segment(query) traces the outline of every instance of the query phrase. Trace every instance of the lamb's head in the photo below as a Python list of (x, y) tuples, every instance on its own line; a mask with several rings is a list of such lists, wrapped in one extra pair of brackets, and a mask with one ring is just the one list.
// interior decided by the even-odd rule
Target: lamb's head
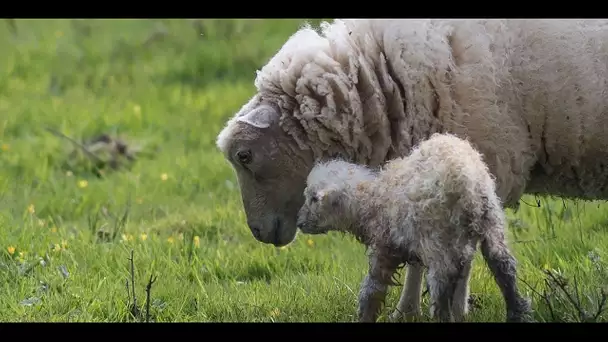
[(343, 200), (346, 195), (344, 189), (326, 184), (325, 185), (316, 184), (306, 187), (304, 193), (305, 200), (297, 215), (297, 226), (300, 231), (306, 234), (326, 234), (329, 230), (334, 230), (345, 222)]
[(307, 175), (313, 164), (312, 157), (305, 151), (299, 149), (295, 142), (279, 126), (280, 111), (275, 105), (268, 103), (257, 103), (253, 101), (231, 120), (218, 136), (217, 142), (218, 146), (234, 169), (237, 177), (248, 225), (253, 235), (258, 241), (279, 246), (287, 245), (294, 240), (296, 233), (296, 218), (298, 210), (304, 201), (303, 192)]
[(315, 164), (307, 178), (307, 186), (304, 192), (305, 201), (298, 213), (297, 222), (298, 229), (307, 234), (324, 234), (331, 230), (349, 230), (356, 219), (357, 213), (360, 211), (358, 207), (361, 198), (357, 195), (357, 185), (374, 180), (375, 174), (365, 167), (339, 160)]

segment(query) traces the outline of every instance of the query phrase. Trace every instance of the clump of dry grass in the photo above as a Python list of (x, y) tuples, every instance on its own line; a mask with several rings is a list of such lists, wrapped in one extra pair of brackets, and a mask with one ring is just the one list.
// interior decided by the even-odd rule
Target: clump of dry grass
[(69, 154), (64, 166), (69, 170), (73, 172), (84, 171), (93, 172), (96, 176), (101, 177), (106, 171), (114, 171), (124, 169), (129, 169), (138, 158), (142, 156), (152, 157), (158, 150), (158, 148), (145, 144), (129, 141), (123, 137), (114, 136), (104, 133), (96, 136), (83, 142), (79, 142), (58, 131), (48, 128), (46, 129), (53, 134), (69, 141), (73, 147)]

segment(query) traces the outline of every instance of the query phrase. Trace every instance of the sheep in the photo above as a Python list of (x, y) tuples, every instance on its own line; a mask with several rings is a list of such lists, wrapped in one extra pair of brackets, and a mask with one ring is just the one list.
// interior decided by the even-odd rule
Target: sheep
[(359, 319), (363, 322), (374, 322), (396, 270), (401, 263), (416, 263), (428, 267), (428, 278), (431, 300), (431, 316), (445, 322), (464, 319), (466, 303), (456, 303), (454, 296), (458, 286), (465, 286), (458, 291), (468, 291), (468, 280), (477, 243), (481, 240), (481, 251), (501, 290), (506, 304), (508, 322), (524, 321), (529, 311), (528, 302), (519, 294), (516, 279), (516, 260), (507, 247), (504, 231), (505, 219), (500, 200), (495, 192), (495, 183), (480, 155), (468, 142), (449, 134), (435, 134), (415, 148), (409, 156), (389, 161), (379, 172), (366, 167), (337, 159), (317, 164), (309, 174), (304, 194), (305, 202), (297, 215), (297, 227), (305, 234), (321, 234), (336, 230), (352, 234), (362, 243), (369, 247), (369, 271), (362, 284), (359, 299)]
[[(497, 193), (504, 207), (517, 208), (522, 193), (590, 199), (608, 199), (608, 128), (606, 85), (608, 78), (608, 20), (541, 20), (537, 19), (473, 20), (380, 20), (354, 19), (322, 23), (320, 33), (307, 25), (296, 31), (256, 75), (256, 92), (225, 125), (218, 134), (216, 144), (236, 173), (248, 227), (258, 241), (279, 246), (290, 244), (296, 237), (296, 215), (304, 200), (303, 192), (307, 175), (316, 161), (339, 156), (355, 164), (376, 167), (391, 159), (406, 155), (413, 146), (433, 134), (447, 132), (468, 139), (483, 156), (496, 180)], [(411, 264), (402, 295), (402, 308), (415, 315), (419, 310), (422, 268)]]

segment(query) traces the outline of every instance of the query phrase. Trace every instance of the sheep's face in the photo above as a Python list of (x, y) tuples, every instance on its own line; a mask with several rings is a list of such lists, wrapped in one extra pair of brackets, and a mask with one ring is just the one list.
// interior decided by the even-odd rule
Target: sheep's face
[(276, 108), (270, 105), (259, 105), (239, 118), (220, 134), (221, 145), (227, 159), (234, 169), (237, 177), (248, 225), (253, 235), (258, 241), (279, 246), (287, 245), (294, 240), (296, 233), (296, 218), (298, 210), (304, 201), (303, 192), (306, 181), (306, 177), (312, 166), (312, 157), (309, 152), (300, 150), (293, 140), (279, 126), (279, 113)]
[(299, 210), (297, 218), (297, 226), (303, 233), (310, 234), (326, 234), (328, 231), (337, 229), (343, 222), (344, 217), (341, 202), (341, 193), (339, 189), (333, 188), (317, 188), (313, 186), (309, 186), (304, 190), (305, 200), (303, 205)]

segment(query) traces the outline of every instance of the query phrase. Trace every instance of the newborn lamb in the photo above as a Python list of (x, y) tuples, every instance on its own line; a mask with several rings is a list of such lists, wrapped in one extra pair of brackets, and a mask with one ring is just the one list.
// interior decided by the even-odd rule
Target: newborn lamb
[[(516, 282), (516, 261), (506, 245), (504, 229), (505, 219), (501, 203), (495, 192), (495, 183), (480, 155), (468, 142), (450, 134), (433, 134), (429, 139), (420, 143), (408, 156), (390, 161), (378, 172), (363, 166), (337, 160), (317, 164), (308, 175), (305, 196), (306, 200), (298, 214), (297, 226), (305, 234), (324, 234), (331, 230), (350, 233), (369, 248), (369, 271), (362, 284), (359, 297), (359, 321), (375, 322), (389, 286), (394, 284), (392, 278), (399, 266), (405, 263), (420, 263), (428, 268), (427, 276), (431, 298), (430, 315), (438, 320), (452, 322), (463, 318), (467, 306), (462, 303), (453, 303), (454, 293), (459, 291), (468, 294), (468, 279), (474, 254), (480, 240), (482, 254), (505, 298), (508, 322), (523, 321), (529, 310), (529, 303), (519, 294)], [(467, 301), (467, 295), (462, 295), (456, 300)], [(457, 285), (464, 286), (465, 290), (457, 289)]]

